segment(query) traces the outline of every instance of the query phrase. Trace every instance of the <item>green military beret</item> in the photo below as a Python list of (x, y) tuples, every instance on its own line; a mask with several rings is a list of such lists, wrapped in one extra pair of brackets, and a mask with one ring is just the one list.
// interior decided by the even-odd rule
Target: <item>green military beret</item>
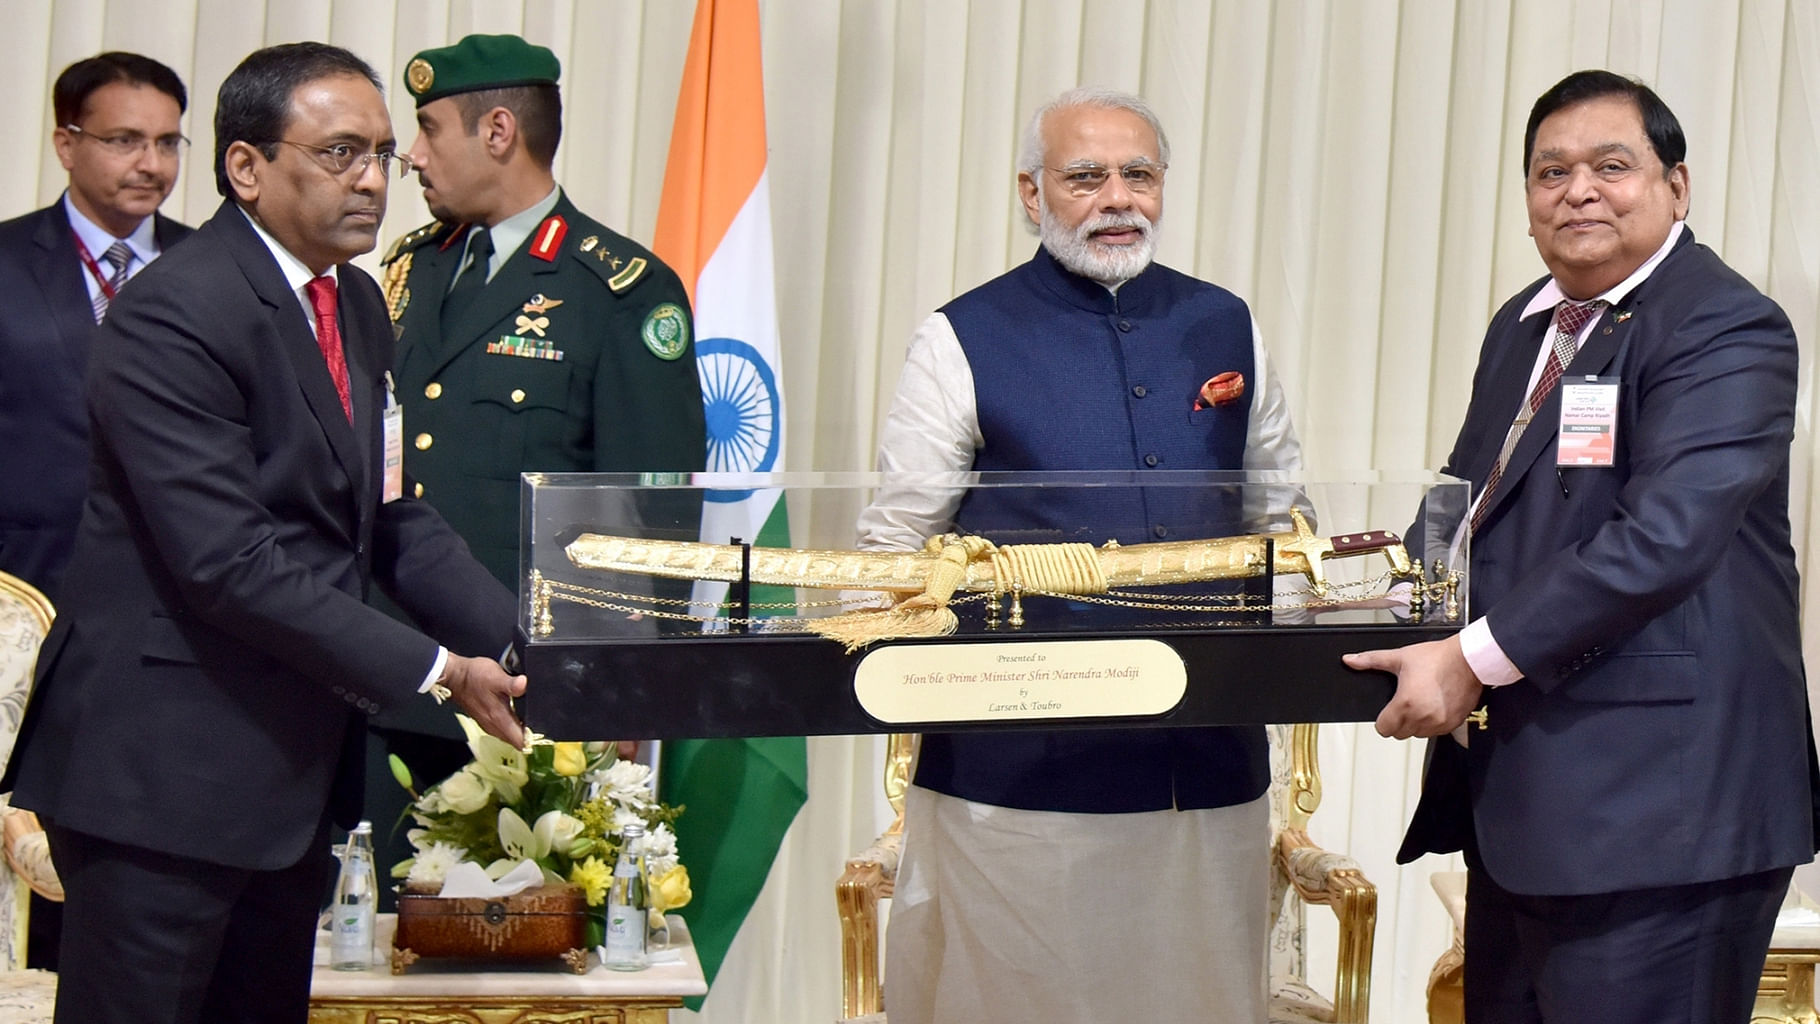
[(490, 35), (470, 34), (451, 46), (424, 50), (415, 55), (406, 66), (405, 82), (418, 107), (442, 97), (478, 90), (533, 85), (556, 85), (560, 74), (560, 62), (550, 49), (530, 43), (517, 35)]

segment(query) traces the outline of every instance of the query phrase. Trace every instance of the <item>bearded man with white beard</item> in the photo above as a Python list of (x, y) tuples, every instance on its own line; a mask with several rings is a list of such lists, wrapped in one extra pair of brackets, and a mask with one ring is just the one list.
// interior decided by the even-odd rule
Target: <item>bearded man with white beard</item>
[[(948, 1022), (1265, 1021), (1268, 747), (1261, 727), (926, 734), (906, 806), (906, 843), (888, 927), (885, 990), (891, 1024)], [(1022, 205), (1043, 243), (1031, 260), (943, 306), (917, 329), (881, 440), (879, 470), (909, 473), (1032, 470), (1301, 470), (1301, 454), (1283, 397), (1246, 304), (1226, 290), (1152, 263), (1170, 148), (1149, 105), (1132, 95), (1083, 87), (1063, 94), (1034, 113), (1024, 137), (1017, 180)], [(886, 484), (859, 519), (861, 546), (910, 549), (943, 532), (1036, 531), (1046, 539), (1151, 542), (1215, 521), (1242, 530), (1245, 514), (1234, 497), (1211, 488), (955, 489)]]

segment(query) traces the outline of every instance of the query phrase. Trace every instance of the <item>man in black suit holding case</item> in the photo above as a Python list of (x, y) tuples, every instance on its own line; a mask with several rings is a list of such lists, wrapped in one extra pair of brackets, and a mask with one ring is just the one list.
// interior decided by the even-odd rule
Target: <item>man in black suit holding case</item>
[[(1784, 312), (1692, 237), (1685, 138), (1672, 112), (1649, 87), (1606, 71), (1574, 73), (1538, 98), (1528, 121), (1523, 156), (1530, 229), (1548, 272), (1498, 311), (1484, 339), (1468, 412), (1444, 472), (1475, 482), (1477, 497), (1462, 528), (1471, 531), (1471, 624), (1445, 641), (1348, 656), (1349, 665), (1397, 672), (1398, 690), (1377, 724), (1390, 737), (1434, 736), (1422, 797), (1398, 859), (1463, 849), (1468, 866), (1465, 1009), (1468, 1022), (1746, 1022), (1790, 872), (1815, 852), (1814, 755), (1802, 665), (1797, 575), (1787, 510), (1797, 385), (1797, 340)], [(1463, 719), (1483, 702), (1483, 727), (1466, 730)]]
[[(523, 742), (509, 702), (525, 685), (489, 659), (509, 643), (515, 603), (430, 508), (407, 497), (399, 461), (386, 456), (402, 427), (388, 386), (393, 337), (378, 286), (346, 261), (374, 247), (396, 145), (376, 75), (341, 48), (303, 42), (253, 53), (222, 84), (216, 114), (215, 179), (225, 202), (189, 243), (161, 259), (112, 309), (97, 339), (88, 381), (93, 478), (54, 630), (46, 642), (12, 766), (16, 803), (41, 813), (67, 894), (57, 1020), (63, 1023), (305, 1021), (315, 918), (330, 873), (329, 822), (350, 826), (358, 818), (366, 715), (404, 702), (450, 696), (492, 735)], [(363, 602), (376, 583), (448, 648)]]

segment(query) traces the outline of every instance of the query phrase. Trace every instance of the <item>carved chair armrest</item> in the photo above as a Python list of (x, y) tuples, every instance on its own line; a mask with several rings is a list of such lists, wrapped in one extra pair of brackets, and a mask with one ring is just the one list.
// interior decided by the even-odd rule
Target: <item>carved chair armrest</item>
[(878, 902), (892, 895), (902, 847), (902, 817), (866, 849), (848, 860), (835, 890), (841, 928), (842, 962), (842, 1008), (844, 1017), (853, 1018), (878, 1013), (882, 1007), (882, 988), (880, 983)]
[(1299, 896), (1307, 903), (1332, 907), (1339, 924), (1339, 945), (1334, 997), (1335, 1021), (1363, 1024), (1369, 1003), (1370, 981), (1377, 907), (1377, 891), (1352, 858), (1320, 849), (1301, 829), (1286, 829), (1279, 835), (1278, 856), (1280, 866)]
[(3, 829), (4, 857), (10, 868), (36, 893), (46, 899), (60, 903), (64, 898), (64, 890), (50, 858), (47, 836), (37, 816), (32, 811), (15, 808), (5, 808)]

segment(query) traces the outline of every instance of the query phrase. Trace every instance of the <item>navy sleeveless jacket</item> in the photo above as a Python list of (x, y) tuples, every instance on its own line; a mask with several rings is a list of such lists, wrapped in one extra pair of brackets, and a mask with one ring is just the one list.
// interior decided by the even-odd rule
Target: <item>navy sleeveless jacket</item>
[[(1041, 249), (1031, 261), (943, 306), (972, 370), (982, 443), (974, 470), (1086, 470), (1144, 472), (1159, 470), (1242, 470), (1251, 398), (1205, 409), (1193, 407), (1203, 381), (1233, 370), (1255, 387), (1250, 315), (1242, 300), (1222, 289), (1156, 264), (1112, 293), (1100, 283), (1072, 274)], [(1268, 787), (1268, 751), (1262, 727), (1082, 730), (924, 735), (915, 783), (938, 792), (994, 805), (1037, 810), (1108, 813), (1225, 806), (1251, 801)], [(1012, 542), (1138, 542), (1244, 531), (1236, 501), (1196, 487), (1116, 488), (983, 488), (968, 492), (956, 514), (956, 531)], [(1030, 600), (1026, 613), (1057, 613)]]

